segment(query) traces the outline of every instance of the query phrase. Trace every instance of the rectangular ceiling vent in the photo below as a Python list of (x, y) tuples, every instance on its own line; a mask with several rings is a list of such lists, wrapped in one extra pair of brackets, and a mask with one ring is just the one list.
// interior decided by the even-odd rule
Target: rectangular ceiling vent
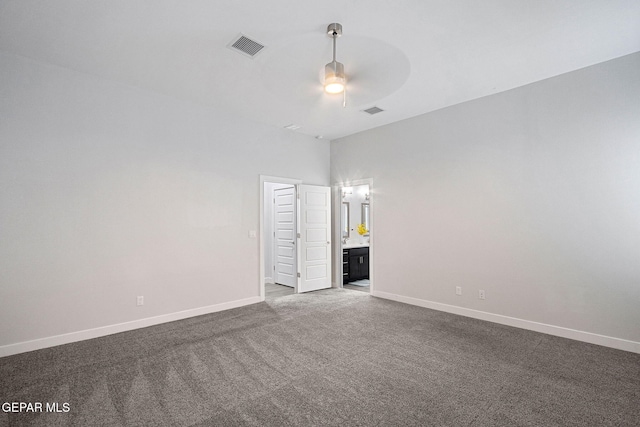
[(255, 57), (258, 53), (262, 51), (265, 47), (264, 45), (253, 40), (241, 34), (240, 34), (226, 46), (233, 50), (251, 58)]
[(384, 110), (376, 106), (363, 110), (366, 113), (373, 115), (384, 111)]

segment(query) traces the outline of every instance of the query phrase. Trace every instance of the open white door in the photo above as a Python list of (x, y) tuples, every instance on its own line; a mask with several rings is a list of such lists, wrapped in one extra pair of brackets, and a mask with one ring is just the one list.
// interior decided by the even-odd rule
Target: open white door
[(298, 292), (307, 292), (331, 287), (331, 191), (330, 187), (313, 186), (300, 184), (298, 188), (299, 206), (299, 227), (300, 233), (299, 256), (299, 267), (300, 276), (298, 284)]
[(295, 287), (297, 279), (296, 244), (295, 209), (295, 188), (293, 185), (285, 188), (279, 188), (274, 190), (274, 252), (275, 256), (274, 283)]

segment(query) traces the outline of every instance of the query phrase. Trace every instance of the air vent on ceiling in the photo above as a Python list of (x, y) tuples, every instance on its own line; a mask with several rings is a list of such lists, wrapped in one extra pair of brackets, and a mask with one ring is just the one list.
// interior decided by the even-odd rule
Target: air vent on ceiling
[(375, 106), (364, 110), (362, 110), (366, 113), (373, 115), (384, 111), (384, 110), (378, 107)]
[(240, 34), (226, 46), (229, 48), (242, 54), (252, 58), (254, 57), (265, 48), (265, 46), (241, 34)]

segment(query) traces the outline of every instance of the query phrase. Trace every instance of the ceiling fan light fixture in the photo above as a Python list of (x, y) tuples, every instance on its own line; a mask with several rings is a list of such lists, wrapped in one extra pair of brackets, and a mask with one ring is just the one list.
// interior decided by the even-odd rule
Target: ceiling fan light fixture
[(346, 76), (344, 70), (344, 65), (336, 60), (336, 39), (342, 35), (342, 25), (338, 23), (331, 23), (327, 29), (327, 35), (332, 39), (333, 47), (333, 57), (331, 62), (325, 65), (324, 82), (324, 90), (329, 94), (339, 94), (344, 92), (346, 88)]
[(335, 60), (325, 65), (324, 91), (330, 94), (338, 94), (342, 93), (345, 89), (346, 85), (346, 77), (344, 71), (344, 65), (341, 63)]

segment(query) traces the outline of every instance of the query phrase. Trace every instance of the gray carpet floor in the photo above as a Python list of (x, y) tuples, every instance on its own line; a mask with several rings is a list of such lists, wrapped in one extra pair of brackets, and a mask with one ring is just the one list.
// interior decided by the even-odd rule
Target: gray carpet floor
[(343, 288), (346, 289), (362, 292), (366, 292), (369, 293), (370, 291), (370, 287), (368, 286), (363, 286), (348, 284), (343, 285)]
[(69, 413), (16, 414), (0, 412), (0, 426), (103, 426), (563, 426), (640, 426), (640, 355), (522, 330), (371, 297), (366, 293), (339, 288), (305, 294), (281, 296), (263, 303), (138, 330), (0, 359), (0, 401), (70, 403)]
[(276, 284), (265, 284), (265, 296), (266, 300), (271, 300), (275, 298), (279, 298), (279, 297), (291, 295), (295, 293), (295, 289), (293, 287), (289, 287), (284, 285)]

